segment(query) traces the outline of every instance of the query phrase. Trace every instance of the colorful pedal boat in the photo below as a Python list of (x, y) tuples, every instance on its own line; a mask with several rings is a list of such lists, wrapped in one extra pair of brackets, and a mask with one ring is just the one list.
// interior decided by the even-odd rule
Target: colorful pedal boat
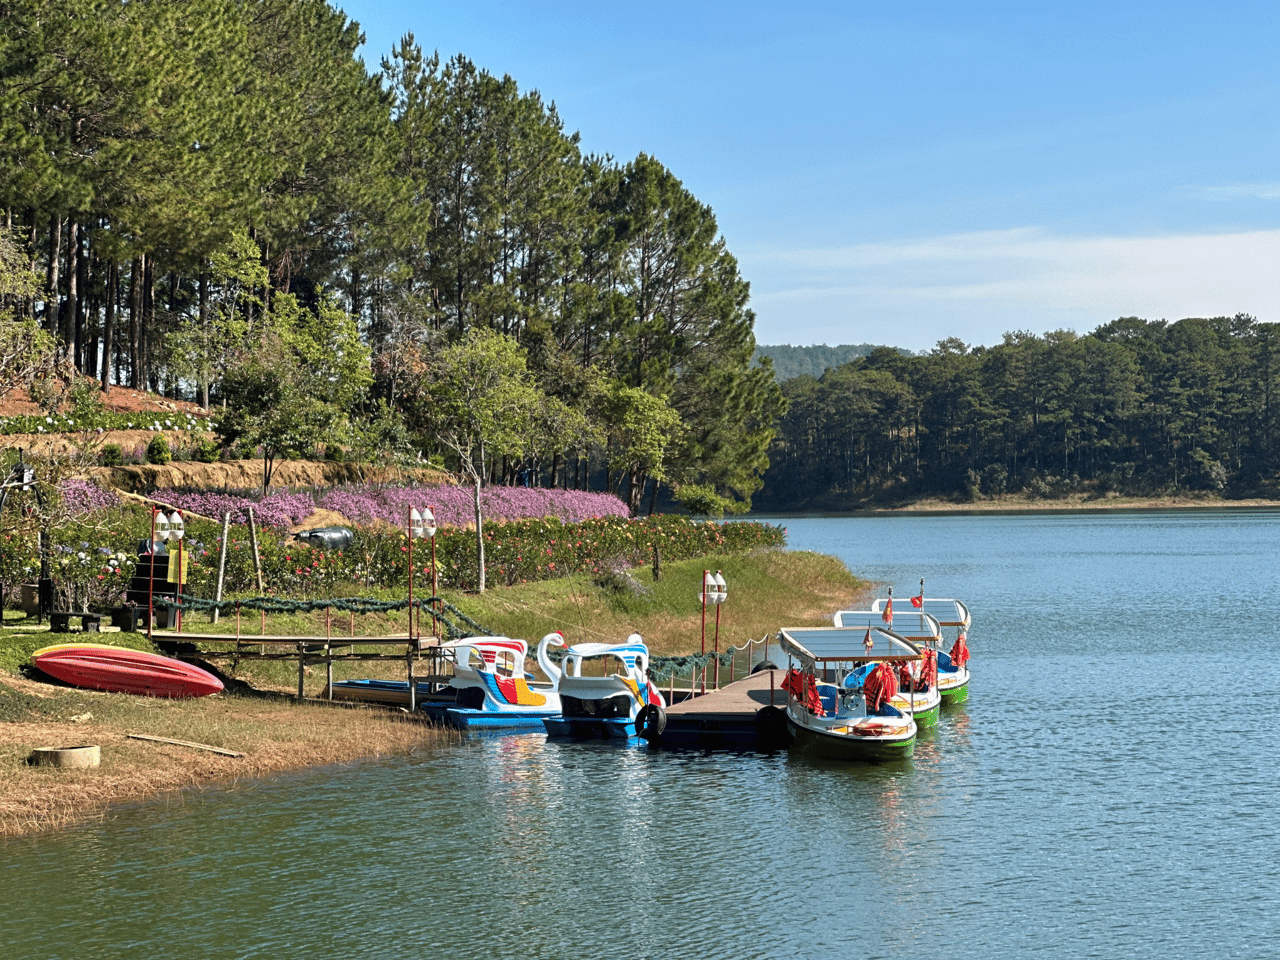
[[(918, 729), (916, 721), (883, 698), (869, 704), (865, 685), (873, 670), (887, 671), (892, 678), (898, 664), (920, 660), (922, 651), (905, 638), (883, 627), (857, 628), (835, 627), (827, 628), (785, 628), (779, 631), (779, 646), (794, 661), (799, 660), (800, 669), (791, 668), (783, 685), (788, 693), (787, 722), (794, 752), (834, 760), (878, 763), (908, 759), (913, 755)], [(824, 678), (834, 675), (834, 684)]]
[[(585, 643), (566, 648), (559, 667), (552, 667), (561, 706), (561, 715), (543, 720), (548, 735), (559, 737), (585, 737), (628, 738), (665, 726), (665, 700), (660, 691), (647, 677), (649, 653), (639, 634), (632, 634), (624, 644)], [(584, 666), (601, 672), (594, 675), (583, 672)]]
[[(529, 646), (523, 640), (501, 637), (473, 637), (442, 644), (442, 648), (453, 662), (453, 677), (448, 685), (455, 692), (456, 704), (442, 708), (444, 722), (463, 729), (532, 732), (544, 730), (542, 720), (558, 716), (561, 711), (560, 698), (555, 688), (554, 677), (558, 670), (550, 660), (546, 650), (550, 645), (564, 646), (563, 636), (557, 631), (544, 636), (537, 647), (536, 658), (543, 673), (554, 679), (546, 682), (536, 681), (523, 669)], [(437, 708), (429, 702), (424, 708), (430, 712)]]
[[(552, 683), (539, 682), (524, 670), (529, 645), (522, 639), (489, 636), (460, 639), (440, 645), (441, 660), (453, 668), (448, 684), (423, 680), (416, 682), (415, 703), (418, 709), (439, 722), (466, 730), (504, 732), (543, 732), (543, 718), (559, 715), (559, 700)], [(334, 698), (408, 706), (408, 682), (366, 679), (334, 682), (331, 693)], [(555, 669), (546, 655), (547, 645), (564, 643), (558, 631), (543, 637), (536, 654), (544, 669)]]

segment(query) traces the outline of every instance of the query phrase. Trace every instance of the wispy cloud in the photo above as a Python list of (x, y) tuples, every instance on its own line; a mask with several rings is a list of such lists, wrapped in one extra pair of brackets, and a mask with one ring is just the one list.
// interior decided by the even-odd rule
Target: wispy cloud
[(1218, 202), (1257, 199), (1273, 201), (1280, 200), (1280, 183), (1270, 183), (1266, 184), (1247, 184), (1204, 186), (1195, 186), (1187, 188), (1191, 195), (1199, 199)]
[[(1245, 311), (1265, 320), (1280, 320), (1280, 230), (1221, 234), (1142, 237), (1065, 237), (1035, 227), (828, 248), (748, 251), (742, 256), (745, 274), (752, 279), (760, 342), (818, 342), (849, 337), (922, 349), (949, 335), (974, 343), (996, 343), (1005, 331), (1029, 329), (1041, 332), (1066, 326), (1082, 333), (1121, 315), (1174, 320), (1189, 316), (1216, 316)], [(801, 329), (813, 328), (810, 339), (798, 339)]]

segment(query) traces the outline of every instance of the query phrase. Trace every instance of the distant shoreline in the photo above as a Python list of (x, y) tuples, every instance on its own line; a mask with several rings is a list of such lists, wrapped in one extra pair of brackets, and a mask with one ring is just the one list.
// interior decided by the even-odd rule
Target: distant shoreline
[(994, 515), (1028, 513), (1060, 514), (1065, 513), (1103, 513), (1121, 511), (1143, 512), (1165, 510), (1211, 510), (1280, 509), (1280, 500), (1260, 499), (1231, 500), (1196, 498), (1102, 498), (1082, 497), (1047, 500), (1008, 497), (967, 502), (955, 502), (936, 499), (926, 499), (899, 506), (867, 506), (850, 509), (806, 509), (761, 511), (746, 515), (745, 519), (756, 519), (774, 516), (814, 517), (853, 517), (919, 515)]

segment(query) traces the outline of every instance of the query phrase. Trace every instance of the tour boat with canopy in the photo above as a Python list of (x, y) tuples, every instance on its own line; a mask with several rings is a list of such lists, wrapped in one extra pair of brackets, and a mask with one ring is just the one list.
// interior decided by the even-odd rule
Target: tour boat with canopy
[[(970, 656), (967, 641), (967, 634), (971, 625), (971, 616), (966, 604), (957, 599), (924, 597), (924, 580), (921, 579), (919, 594), (910, 598), (912, 611), (926, 613), (933, 617), (944, 630), (955, 630), (955, 637), (948, 651), (944, 650), (945, 634), (933, 648), (937, 651), (938, 687), (943, 706), (953, 706), (968, 699), (970, 675), (967, 666)], [(879, 614), (892, 607), (892, 591), (888, 597), (875, 600), (871, 608)]]
[(916, 720), (890, 703), (897, 690), (897, 665), (921, 660), (921, 650), (905, 638), (883, 626), (869, 626), (863, 630), (846, 627), (785, 628), (779, 631), (779, 645), (792, 661), (782, 685), (788, 694), (787, 723), (793, 739), (792, 750), (835, 760), (879, 762), (911, 758), (918, 730)]
[(886, 614), (885, 610), (850, 610), (837, 612), (833, 617), (834, 626), (865, 630), (873, 627), (884, 627), (903, 637), (921, 649), (920, 660), (901, 662), (898, 666), (898, 692), (890, 701), (892, 705), (912, 716), (921, 728), (935, 726), (939, 720), (941, 700), (939, 684), (939, 646), (942, 640), (941, 624), (931, 615), (916, 608)]
[(544, 718), (545, 729), (552, 736), (590, 736), (620, 738), (643, 735), (660, 735), (665, 723), (665, 700), (660, 691), (648, 678), (649, 651), (639, 634), (632, 634), (624, 644), (582, 643), (566, 648), (558, 668), (551, 666), (561, 708), (559, 716)]

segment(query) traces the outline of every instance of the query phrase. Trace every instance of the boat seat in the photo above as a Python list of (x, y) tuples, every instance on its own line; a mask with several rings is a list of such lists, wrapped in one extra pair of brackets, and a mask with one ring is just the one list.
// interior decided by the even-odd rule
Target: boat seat
[(826, 716), (833, 716), (837, 715), (839, 702), (837, 689), (830, 685), (820, 684), (817, 689)]
[(881, 703), (880, 707), (875, 711), (868, 711), (868, 716), (897, 717), (902, 717), (905, 715), (900, 710), (893, 706), (887, 701)]

